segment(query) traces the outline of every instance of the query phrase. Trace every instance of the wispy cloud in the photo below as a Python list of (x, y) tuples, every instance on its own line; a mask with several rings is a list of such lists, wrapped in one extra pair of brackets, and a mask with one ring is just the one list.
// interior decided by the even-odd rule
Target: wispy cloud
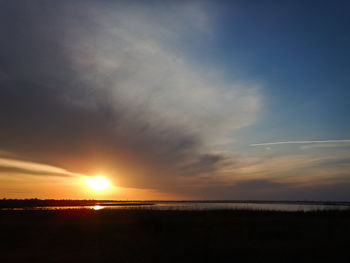
[(261, 143), (251, 144), (248, 146), (264, 146), (275, 145), (292, 144), (307, 144), (330, 143), (350, 143), (350, 140), (304, 140), (302, 141), (287, 141), (273, 142)]
[(28, 174), (46, 175), (67, 176), (85, 176), (85, 175), (78, 173), (74, 173), (64, 169), (50, 165), (45, 164), (26, 161), (20, 160), (10, 159), (4, 158), (0, 158), (0, 172), (10, 173), (12, 172)]

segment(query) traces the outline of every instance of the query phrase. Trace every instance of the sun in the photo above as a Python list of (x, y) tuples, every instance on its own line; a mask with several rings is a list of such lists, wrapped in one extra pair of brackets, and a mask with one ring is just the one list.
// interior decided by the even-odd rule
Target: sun
[(86, 181), (87, 185), (91, 188), (96, 191), (103, 191), (110, 187), (110, 183), (109, 180), (102, 176), (96, 176), (98, 177), (88, 178)]

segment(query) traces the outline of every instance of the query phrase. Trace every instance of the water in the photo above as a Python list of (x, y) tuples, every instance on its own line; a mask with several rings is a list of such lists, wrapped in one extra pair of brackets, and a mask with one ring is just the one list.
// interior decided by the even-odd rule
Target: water
[(306, 212), (309, 211), (332, 210), (350, 210), (350, 205), (319, 204), (297, 203), (235, 203), (214, 203), (187, 203), (161, 204), (155, 207), (156, 209), (163, 210), (171, 210), (175, 209), (182, 210), (215, 210), (219, 209), (226, 210), (245, 209), (250, 210), (289, 211), (302, 211)]
[(69, 209), (91, 209), (95, 210), (110, 209), (128, 209), (161, 210), (192, 210), (196, 211), (205, 210), (231, 210), (240, 209), (269, 211), (301, 211), (306, 212), (313, 211), (336, 210), (350, 210), (350, 203), (327, 203), (305, 202), (207, 202), (203, 201), (197, 202), (185, 202), (153, 201), (151, 202), (102, 202), (95, 205), (83, 206), (49, 206), (25, 208), (11, 208), (11, 210), (46, 210)]

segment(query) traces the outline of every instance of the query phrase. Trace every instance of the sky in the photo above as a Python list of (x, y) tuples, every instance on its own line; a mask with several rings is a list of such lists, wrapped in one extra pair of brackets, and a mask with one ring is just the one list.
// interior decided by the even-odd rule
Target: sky
[[(109, 0), (41, 1), (0, 0), (0, 198), (116, 199), (121, 200), (189, 199), (222, 200), (234, 199), (265, 200), (317, 200), (350, 201), (350, 121), (349, 117), (350, 33), (349, 1), (115, 1)], [(97, 175), (103, 176), (110, 181), (112, 187), (98, 193), (86, 185), (86, 180)]]

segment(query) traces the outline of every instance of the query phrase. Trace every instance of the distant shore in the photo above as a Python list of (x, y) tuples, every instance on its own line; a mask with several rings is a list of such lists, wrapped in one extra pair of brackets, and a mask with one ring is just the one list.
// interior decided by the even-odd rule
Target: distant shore
[(295, 201), (255, 200), (153, 200), (149, 201), (137, 200), (71, 200), (61, 199), (63, 200), (48, 199), (8, 199), (4, 198), (0, 200), (0, 208), (23, 208), (46, 207), (80, 207), (103, 206), (111, 207), (114, 206), (150, 206), (158, 204), (202, 204), (206, 203), (210, 204), (214, 203), (221, 204), (280, 204), (289, 205), (287, 204), (296, 205), (321, 205), (344, 206), (350, 206), (350, 202), (332, 201)]
[(74, 207), (74, 206), (78, 207), (103, 205), (114, 206), (135, 206), (152, 205), (155, 203), (143, 201), (120, 201), (98, 200), (70, 200), (40, 199), (0, 199), (0, 208), (22, 208), (45, 207)]

